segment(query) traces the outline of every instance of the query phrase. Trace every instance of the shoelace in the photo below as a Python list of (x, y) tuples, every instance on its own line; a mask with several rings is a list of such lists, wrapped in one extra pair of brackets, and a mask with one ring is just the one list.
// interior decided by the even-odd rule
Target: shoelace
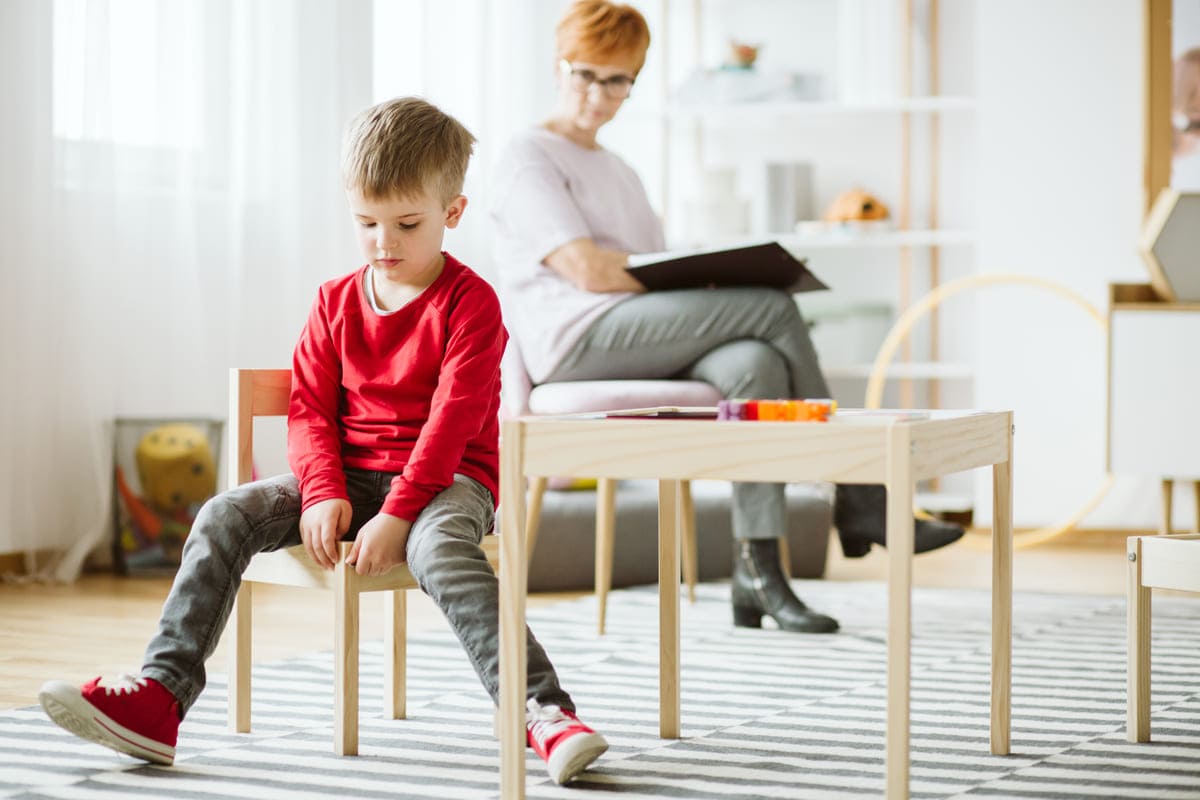
[(544, 741), (574, 724), (574, 720), (563, 713), (559, 707), (554, 705), (541, 706), (532, 698), (527, 701), (527, 726), (533, 736), (538, 739)]
[(140, 677), (136, 677), (122, 671), (119, 675), (114, 686), (104, 686), (106, 695), (111, 695), (115, 694), (119, 695), (127, 693), (132, 694), (147, 686), (147, 679)]

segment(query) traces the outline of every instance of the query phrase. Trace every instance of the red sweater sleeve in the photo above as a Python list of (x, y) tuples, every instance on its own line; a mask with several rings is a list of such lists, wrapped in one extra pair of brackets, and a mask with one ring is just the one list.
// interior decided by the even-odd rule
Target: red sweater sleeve
[(449, 310), (447, 322), (448, 334), (428, 419), (423, 426), (402, 474), (395, 477), (381, 511), (408, 520), (414, 520), (436, 494), (450, 485), (469, 442), (479, 437), (485, 426), (496, 427), (500, 381), (499, 365), (507, 340), (498, 299), (490, 286), (480, 281), (467, 290)]
[(303, 510), (322, 500), (334, 498), (347, 499), (338, 419), (341, 376), (340, 361), (331, 333), (329, 297), (323, 287), (318, 294), (294, 352), (288, 420), (288, 457), (290, 468), (299, 481)]

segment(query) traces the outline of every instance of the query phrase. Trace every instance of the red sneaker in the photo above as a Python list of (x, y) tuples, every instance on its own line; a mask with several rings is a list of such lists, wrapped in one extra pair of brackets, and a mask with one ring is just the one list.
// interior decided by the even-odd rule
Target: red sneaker
[(99, 677), (79, 688), (61, 681), (50, 681), (43, 685), (39, 693), (39, 702), (49, 717), (61, 727), (80, 737), (147, 761), (167, 765), (173, 764), (180, 718), (178, 701), (162, 684), (155, 680), (122, 674), (115, 686), (101, 686)]
[(548, 773), (555, 783), (564, 784), (577, 776), (609, 748), (604, 738), (579, 720), (575, 714), (553, 705), (541, 706), (533, 698), (527, 701), (527, 742), (547, 764)]

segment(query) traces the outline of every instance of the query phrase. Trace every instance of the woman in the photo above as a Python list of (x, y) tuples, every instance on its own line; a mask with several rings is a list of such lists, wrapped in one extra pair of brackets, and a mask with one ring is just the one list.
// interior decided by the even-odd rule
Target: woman
[[(648, 293), (625, 269), (629, 253), (664, 251), (663, 229), (636, 174), (623, 160), (597, 143), (597, 132), (618, 113), (644, 63), (651, 35), (644, 19), (635, 9), (603, 0), (581, 0), (571, 5), (557, 27), (559, 100), (554, 114), (540, 125), (516, 136), (499, 158), (494, 184), (494, 247), (509, 329), (517, 340), (533, 382), (581, 380), (679, 378), (707, 381), (728, 397), (773, 398), (821, 398), (830, 396), (805, 324), (791, 296), (778, 290), (755, 288), (703, 289)], [(831, 633), (839, 627), (834, 619), (809, 609), (791, 590), (781, 570), (777, 538), (785, 532), (786, 509), (783, 485), (738, 483), (733, 494), (734, 561), (732, 599), (735, 626), (758, 627), (764, 615), (773, 617), (782, 630)], [(864, 556), (873, 543), (884, 544), (885, 494), (882, 486), (837, 486), (834, 519), (846, 556)], [(916, 552), (946, 545), (963, 535), (957, 526), (917, 521)]]

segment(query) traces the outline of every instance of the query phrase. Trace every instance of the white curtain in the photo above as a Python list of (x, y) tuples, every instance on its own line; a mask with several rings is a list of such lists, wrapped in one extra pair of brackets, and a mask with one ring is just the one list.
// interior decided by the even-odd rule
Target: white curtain
[(516, 130), (529, 126), (549, 114), (554, 100), (554, 26), (567, 0), (375, 0), (373, 100), (380, 101), (397, 95), (422, 95), (456, 117), (478, 138), (464, 187), (469, 204), (462, 225), (446, 233), (445, 248), (489, 279), (495, 274), (490, 261), (486, 212), (491, 168), (501, 148)]
[(71, 580), (90, 551), (104, 552), (109, 532), (113, 418), (121, 416), (225, 416), (228, 367), (285, 365), (318, 283), (356, 266), (338, 178), (339, 135), (348, 117), (371, 102), (371, 4), (365, 0), (53, 0), (7, 0), (0, 4), (0, 86), (6, 99), (0, 135), (0, 236), (3, 402), (0, 411), (0, 552), (27, 552), (27, 567), (41, 576)]
[[(103, 564), (111, 531), (113, 419), (120, 417), (225, 417), (228, 367), (286, 365), (318, 283), (358, 265), (337, 173), (341, 130), (351, 115), (373, 102), (401, 94), (421, 94), (462, 120), (479, 140), (464, 189), (471, 201), (463, 225), (447, 234), (446, 248), (490, 278), (486, 217), (488, 178), (497, 152), (513, 131), (546, 116), (553, 102), (553, 28), (565, 0), (4, 0), (0, 10), (0, 308), (0, 554), (24, 552), (27, 571), (45, 579), (73, 580), (88, 556)], [(268, 473), (284, 467), (281, 447), (261, 465)]]

